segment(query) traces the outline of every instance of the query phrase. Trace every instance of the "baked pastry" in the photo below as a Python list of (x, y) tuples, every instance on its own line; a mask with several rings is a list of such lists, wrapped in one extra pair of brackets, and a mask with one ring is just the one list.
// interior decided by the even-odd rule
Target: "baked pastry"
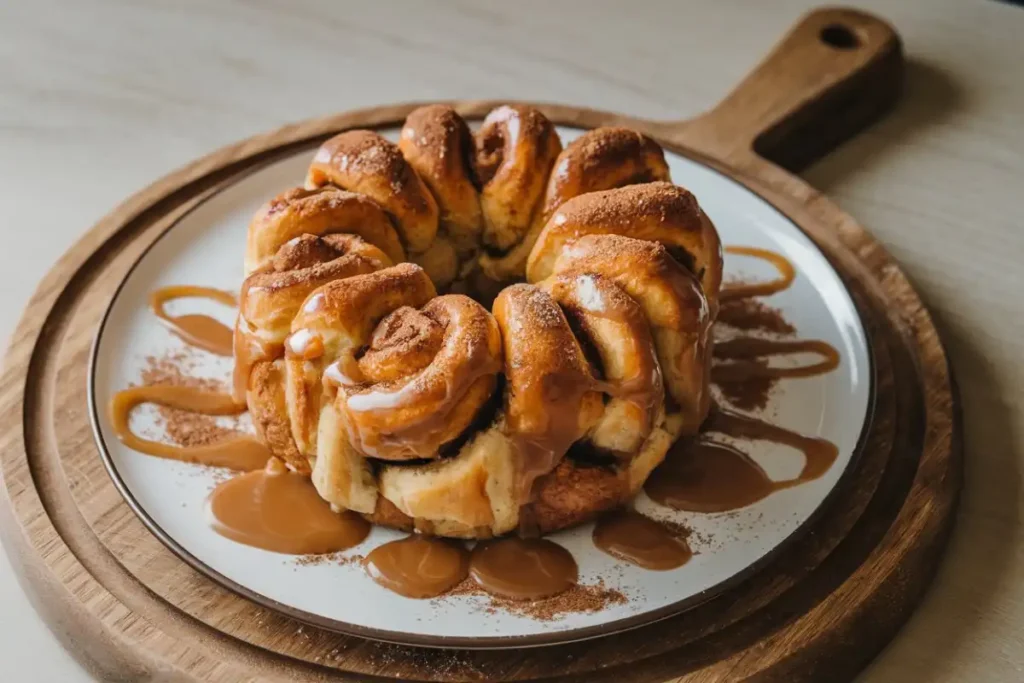
[(690, 193), (671, 184), (663, 153), (655, 142), (634, 131), (612, 127), (588, 132), (563, 149), (553, 126), (537, 109), (509, 105), (492, 110), (475, 135), (452, 108), (433, 104), (410, 113), (397, 146), (371, 131), (348, 131), (326, 141), (315, 155), (303, 189), (288, 190), (261, 208), (250, 224), (239, 315), (235, 330), (237, 396), (246, 398), (258, 433), (271, 450), (297, 471), (309, 473), (320, 495), (339, 509), (355, 510), (377, 523), (452, 537), (484, 538), (509, 532), (544, 533), (579, 523), (631, 499), (677, 437), (697, 431), (709, 408), (710, 328), (716, 314), (722, 262), (716, 230)]

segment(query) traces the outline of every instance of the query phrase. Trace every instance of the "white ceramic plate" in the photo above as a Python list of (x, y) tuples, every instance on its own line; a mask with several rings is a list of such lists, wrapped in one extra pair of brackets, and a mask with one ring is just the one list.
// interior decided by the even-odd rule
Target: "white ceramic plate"
[[(584, 585), (603, 579), (607, 587), (623, 591), (629, 601), (596, 612), (568, 614), (551, 622), (500, 612), (484, 612), (488, 599), (469, 595), (422, 601), (404, 598), (379, 587), (365, 575), (358, 563), (300, 565), (294, 558), (240, 545), (216, 534), (205, 521), (204, 501), (217, 479), (217, 472), (140, 454), (121, 446), (103, 409), (115, 392), (137, 382), (147, 356), (158, 355), (182, 345), (147, 310), (147, 296), (156, 288), (172, 284), (196, 284), (237, 291), (242, 279), (242, 258), (247, 222), (259, 206), (278, 192), (301, 183), (313, 150), (303, 151), (244, 176), (185, 215), (142, 256), (115, 296), (96, 340), (89, 391), (98, 441), (114, 481), (149, 528), (176, 553), (210, 577), (254, 600), (320, 626), (379, 639), (423, 645), (509, 647), (555, 643), (610, 633), (670, 615), (708, 598), (740, 574), (746, 573), (796, 532), (817, 511), (851, 462), (864, 426), (870, 396), (869, 353), (864, 332), (848, 292), (822, 254), (794, 224), (758, 196), (719, 173), (679, 155), (666, 153), (674, 181), (690, 189), (718, 227), (724, 244), (761, 246), (784, 254), (799, 270), (794, 286), (770, 299), (796, 327), (800, 337), (825, 340), (841, 351), (839, 369), (814, 379), (784, 380), (774, 394), (767, 412), (772, 422), (803, 433), (823, 437), (838, 445), (839, 458), (819, 480), (778, 492), (744, 510), (719, 514), (674, 513), (641, 496), (637, 508), (676, 520), (693, 529), (694, 559), (676, 570), (656, 573), (619, 562), (592, 546), (590, 525), (550, 536), (575, 555)], [(789, 479), (799, 472), (803, 459), (798, 453), (763, 442), (744, 446), (773, 479)], [(748, 258), (726, 257), (726, 274), (772, 277), (771, 267)], [(349, 555), (362, 554), (402, 533), (378, 527)], [(231, 367), (230, 359), (209, 356), (195, 372), (226, 379)], [(195, 300), (177, 304), (232, 322), (233, 311)], [(152, 430), (155, 413), (143, 407), (132, 422), (137, 429)], [(580, 134), (579, 130), (559, 128), (564, 143)], [(382, 131), (394, 140), (397, 131)]]

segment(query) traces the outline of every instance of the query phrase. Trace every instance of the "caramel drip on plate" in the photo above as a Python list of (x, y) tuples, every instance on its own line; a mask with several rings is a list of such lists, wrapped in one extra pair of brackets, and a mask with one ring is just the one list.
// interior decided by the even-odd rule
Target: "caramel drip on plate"
[(126, 447), (150, 455), (185, 462), (245, 471), (262, 469), (271, 454), (262, 443), (250, 436), (240, 435), (207, 445), (182, 447), (138, 437), (130, 428), (130, 414), (137, 405), (149, 403), (211, 415), (222, 416), (237, 415), (245, 411), (245, 405), (235, 402), (231, 396), (223, 393), (204, 391), (190, 387), (157, 385), (130, 388), (116, 393), (109, 404), (109, 415), (117, 437)]
[(838, 456), (838, 447), (830, 441), (821, 438), (808, 436), (732, 411), (716, 408), (710, 413), (708, 431), (739, 438), (766, 441), (791, 447), (801, 452), (806, 460), (798, 477), (785, 483), (787, 487), (814, 480), (826, 473)]
[(723, 512), (745, 507), (762, 499), (775, 492), (817, 479), (827, 472), (839, 454), (836, 445), (824, 439), (803, 435), (749, 416), (717, 408), (712, 411), (705, 430), (735, 438), (766, 441), (795, 448), (804, 456), (804, 465), (798, 477), (780, 482), (772, 481), (752, 458), (732, 446), (709, 440), (679, 442), (646, 482), (644, 489), (652, 500), (673, 509), (698, 512)]
[(364, 566), (369, 576), (381, 586), (406, 597), (420, 599), (435, 597), (446, 592), (467, 577), (469, 570), (469, 553), (461, 542), (415, 534), (405, 538), (378, 546), (364, 559)]
[(347, 511), (335, 514), (327, 502), (320, 498), (308, 477), (289, 471), (279, 459), (271, 458), (264, 469), (239, 475), (218, 485), (209, 496), (207, 506), (212, 528), (222, 536), (246, 545), (284, 554), (317, 554), (341, 551), (363, 542), (369, 532), (370, 524), (357, 514)]
[[(751, 337), (738, 337), (715, 343), (713, 354), (715, 358), (731, 361), (714, 365), (712, 371), (712, 381), (735, 383), (758, 378), (779, 378), (808, 377), (824, 374), (838, 367), (841, 355), (832, 345), (820, 340), (774, 340)], [(821, 356), (821, 360), (815, 363), (792, 367), (768, 365), (764, 357), (796, 354), (811, 353)]]
[(188, 344), (222, 356), (233, 356), (233, 333), (231, 329), (210, 316), (199, 314), (189, 314), (173, 316), (166, 312), (165, 305), (170, 301), (181, 298), (206, 298), (228, 306), (237, 306), (236, 296), (232, 293), (212, 288), (188, 285), (175, 285), (161, 288), (151, 293), (149, 303), (151, 311), (175, 334)]
[(574, 586), (578, 579), (578, 567), (570, 552), (560, 545), (545, 539), (522, 539), (515, 536), (479, 543), (472, 552), (470, 562), (470, 575), (481, 588), (492, 594), (516, 600), (530, 600), (548, 597), (558, 594)]
[(599, 520), (594, 529), (592, 539), (597, 548), (621, 560), (650, 570), (663, 571), (677, 568), (687, 563), (692, 556), (692, 552), (685, 540), (664, 524), (631, 510), (622, 510), (610, 514)]
[(748, 506), (765, 498), (777, 490), (777, 486), (753, 459), (733, 446), (707, 441), (700, 441), (673, 450), (645, 484), (645, 491), (652, 500), (671, 509), (707, 513), (730, 511)]
[(730, 246), (723, 249), (726, 253), (757, 258), (771, 263), (779, 272), (779, 277), (770, 281), (755, 283), (734, 283), (723, 286), (720, 292), (719, 299), (723, 302), (744, 298), (758, 296), (767, 296), (787, 289), (792, 283), (796, 276), (796, 271), (792, 263), (782, 255), (766, 249), (742, 246)]

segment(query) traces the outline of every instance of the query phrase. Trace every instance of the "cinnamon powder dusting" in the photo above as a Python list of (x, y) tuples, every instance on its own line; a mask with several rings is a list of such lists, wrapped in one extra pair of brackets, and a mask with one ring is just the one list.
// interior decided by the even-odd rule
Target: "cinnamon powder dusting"
[(351, 555), (346, 554), (346, 551), (338, 551), (340, 552), (321, 554), (311, 554), (296, 556), (294, 560), (294, 564), (301, 567), (330, 565), (347, 566), (353, 564), (360, 564), (364, 561), (364, 556), (359, 554)]
[(744, 298), (722, 302), (716, 322), (738, 330), (749, 331), (758, 331), (788, 335), (796, 333), (795, 327), (784, 318), (780, 310), (769, 306), (754, 298)]
[[(733, 337), (738, 333), (760, 332), (775, 337), (790, 337), (796, 333), (796, 329), (783, 315), (779, 309), (769, 306), (757, 298), (747, 297), (721, 302), (715, 325), (716, 336), (722, 336), (718, 341)], [(765, 410), (773, 390), (780, 378), (766, 376), (747, 376), (740, 381), (727, 381), (717, 377), (712, 369), (712, 382), (720, 393), (722, 399), (737, 409), (756, 412)], [(731, 281), (730, 286), (743, 286), (750, 283), (742, 281)], [(767, 360), (762, 362), (767, 365)]]
[[(209, 445), (245, 430), (237, 418), (218, 418), (193, 412), (157, 405), (156, 410), (156, 425), (163, 430), (170, 441), (178, 446), (188, 447)], [(171, 351), (159, 356), (147, 356), (140, 378), (142, 386), (187, 386), (209, 391), (228, 391), (224, 384), (214, 379), (190, 376), (189, 372), (194, 369), (198, 361), (195, 353), (190, 347)]]
[(714, 384), (719, 390), (723, 399), (737, 409), (753, 412), (762, 411), (766, 408), (773, 389), (778, 382), (778, 378), (766, 377), (757, 377), (755, 378), (747, 378), (740, 382), (718, 381)]
[(488, 614), (503, 612), (547, 622), (559, 620), (568, 614), (579, 613), (596, 612), (613, 605), (626, 603), (629, 599), (619, 590), (608, 588), (602, 579), (591, 585), (577, 584), (565, 592), (545, 599), (520, 601), (494, 596), (481, 589), (471, 578), (466, 578), (438, 600), (452, 596), (465, 595), (479, 596), (487, 599), (487, 603), (480, 608)]

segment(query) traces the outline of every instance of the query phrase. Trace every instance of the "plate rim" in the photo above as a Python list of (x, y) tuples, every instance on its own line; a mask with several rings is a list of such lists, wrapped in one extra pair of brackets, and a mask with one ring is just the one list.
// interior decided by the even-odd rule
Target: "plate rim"
[[(864, 343), (866, 359), (867, 394), (863, 421), (845, 469), (814, 510), (791, 532), (762, 556), (731, 576), (703, 590), (653, 610), (590, 626), (536, 634), (480, 637), (416, 635), (401, 631), (362, 626), (319, 615), (282, 603), (237, 582), (214, 569), (187, 550), (154, 520), (132, 493), (118, 471), (100, 427), (99, 408), (96, 401), (96, 374), (100, 343), (113, 309), (128, 281), (149, 253), (183, 220), (222, 192), (266, 167), (314, 147), (328, 137), (351, 127), (279, 145), (256, 163), (227, 176), (222, 183), (204, 194), (158, 233), (133, 260), (110, 295), (90, 344), (87, 372), (87, 410), (94, 440), (105, 470), (121, 497), (147, 530), (173, 554), (202, 575), (237, 595), (292, 619), (336, 633), (392, 644), (439, 649), (492, 650), (555, 646), (609, 636), (654, 624), (693, 609), (742, 583), (769, 565), (788, 547), (805, 535), (856, 471), (873, 423), (877, 394), (875, 349), (856, 299), (846, 281), (817, 241), (789, 214), (747, 181), (746, 175), (723, 160), (709, 157), (666, 139), (655, 132), (643, 131), (663, 147), (747, 190), (765, 203), (806, 237), (815, 251), (825, 262), (851, 301)], [(563, 116), (548, 114), (556, 125), (585, 131), (595, 128)], [(362, 127), (373, 130), (392, 128), (401, 124), (401, 119), (386, 119)], [(464, 118), (474, 121), (483, 117), (474, 114), (463, 114)]]

